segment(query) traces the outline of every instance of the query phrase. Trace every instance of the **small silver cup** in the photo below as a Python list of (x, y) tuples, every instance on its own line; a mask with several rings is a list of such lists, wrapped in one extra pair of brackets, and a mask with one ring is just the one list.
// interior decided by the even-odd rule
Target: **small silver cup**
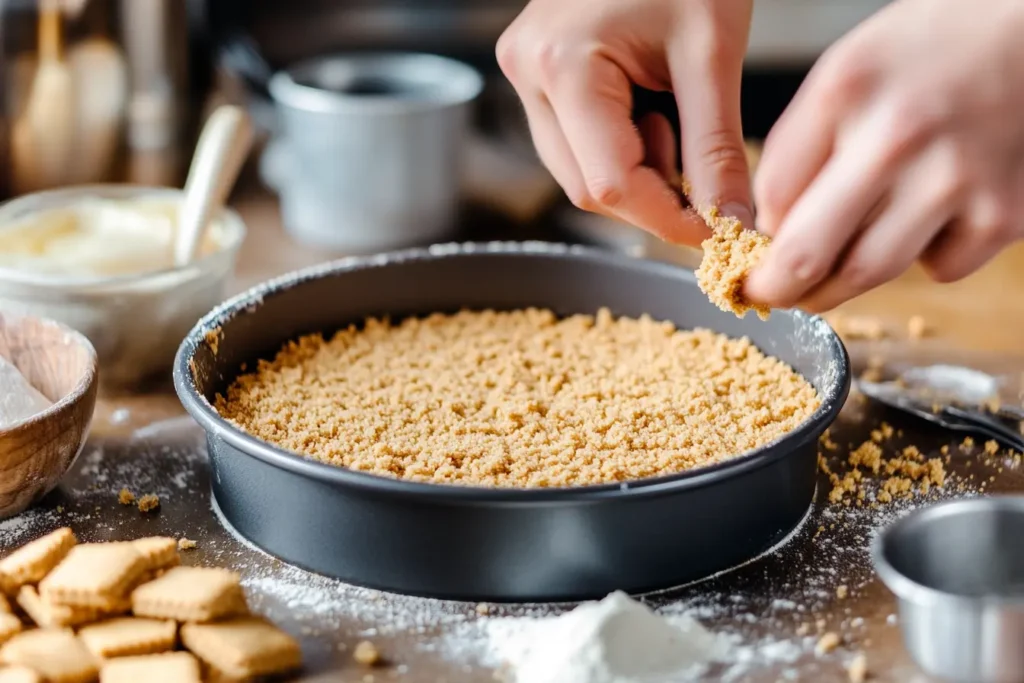
[(478, 72), (466, 64), (438, 56), (423, 54), (361, 54), (324, 57), (298, 65), (273, 76), (268, 86), (278, 112), (280, 133), (269, 149), (269, 180), (280, 193), (285, 227), (301, 243), (350, 252), (372, 252), (432, 242), (442, 238), (454, 227), (460, 187), (460, 148), (466, 133), (469, 105), (482, 89), (483, 81)]
[(965, 683), (1021, 683), (1024, 679), (1024, 497), (999, 496), (938, 504), (907, 515), (884, 530), (873, 542), (873, 559), (879, 576), (898, 598), (900, 622), (905, 644), (917, 664), (930, 676)]

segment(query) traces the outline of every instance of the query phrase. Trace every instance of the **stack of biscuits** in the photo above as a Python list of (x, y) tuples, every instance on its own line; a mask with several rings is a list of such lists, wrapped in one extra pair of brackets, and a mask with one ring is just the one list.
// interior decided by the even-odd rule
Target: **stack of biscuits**
[(157, 536), (128, 542), (79, 544), (70, 528), (62, 528), (23, 546), (0, 562), (0, 683), (127, 683), (147, 680), (165, 683), (199, 683), (206, 681), (240, 681), (294, 670), (301, 666), (301, 651), (297, 641), (265, 619), (250, 614), (238, 575), (227, 569), (181, 566), (176, 539)]

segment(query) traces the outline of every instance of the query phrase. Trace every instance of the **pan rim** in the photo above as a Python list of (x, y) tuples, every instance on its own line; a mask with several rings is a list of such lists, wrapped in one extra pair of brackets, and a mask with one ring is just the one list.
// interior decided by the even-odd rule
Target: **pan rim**
[(368, 493), (492, 506), (496, 504), (524, 505), (590, 502), (609, 498), (620, 499), (666, 495), (707, 486), (751, 472), (787, 455), (814, 438), (837, 418), (850, 390), (850, 362), (846, 348), (834, 330), (818, 316), (795, 310), (775, 311), (779, 314), (796, 316), (800, 325), (824, 325), (837, 370), (830, 384), (818, 389), (822, 399), (820, 407), (795, 429), (762, 446), (711, 465), (638, 480), (571, 487), (518, 488), (473, 486), (400, 480), (319, 462), (309, 457), (273, 445), (247, 433), (220, 416), (195, 385), (190, 368), (193, 355), (210, 334), (237, 316), (254, 312), (266, 299), (312, 280), (343, 273), (404, 263), (495, 254), (517, 256), (535, 255), (583, 260), (612, 267), (641, 267), (695, 283), (694, 271), (667, 263), (650, 261), (593, 247), (539, 242), (463, 242), (400, 250), (375, 255), (346, 257), (286, 273), (254, 286), (223, 302), (196, 323), (179, 346), (173, 368), (173, 385), (184, 408), (210, 436), (214, 435), (248, 456), (285, 471), (331, 485), (342, 486)]

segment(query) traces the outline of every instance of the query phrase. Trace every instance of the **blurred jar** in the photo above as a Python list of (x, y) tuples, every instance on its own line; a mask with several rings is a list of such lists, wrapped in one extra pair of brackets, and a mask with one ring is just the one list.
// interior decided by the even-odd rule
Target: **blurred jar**
[(177, 185), (183, 172), (182, 153), (191, 132), (191, 102), (189, 97), (186, 4), (179, 0), (9, 0), (0, 5), (0, 34), (2, 38), (2, 93), (3, 129), (0, 133), (0, 197), (65, 186), (103, 182), (131, 182), (160, 185)]

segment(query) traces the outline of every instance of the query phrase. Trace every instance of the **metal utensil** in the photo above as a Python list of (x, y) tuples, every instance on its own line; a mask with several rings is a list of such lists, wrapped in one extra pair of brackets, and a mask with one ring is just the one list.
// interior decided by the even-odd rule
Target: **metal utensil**
[(943, 503), (911, 513), (882, 531), (873, 543), (872, 556), (879, 576), (898, 598), (900, 622), (906, 647), (919, 666), (932, 676), (971, 683), (1021, 683), (1024, 675), (1024, 583), (1024, 496), (987, 498)]
[(1017, 430), (1015, 422), (1010, 422), (996, 414), (989, 414), (980, 409), (947, 404), (927, 402), (919, 395), (914, 393), (898, 382), (875, 382), (859, 379), (855, 383), (856, 388), (869, 398), (878, 402), (951, 430), (979, 435), (995, 440), (1005, 447), (1019, 451), (1024, 451), (1024, 436)]

